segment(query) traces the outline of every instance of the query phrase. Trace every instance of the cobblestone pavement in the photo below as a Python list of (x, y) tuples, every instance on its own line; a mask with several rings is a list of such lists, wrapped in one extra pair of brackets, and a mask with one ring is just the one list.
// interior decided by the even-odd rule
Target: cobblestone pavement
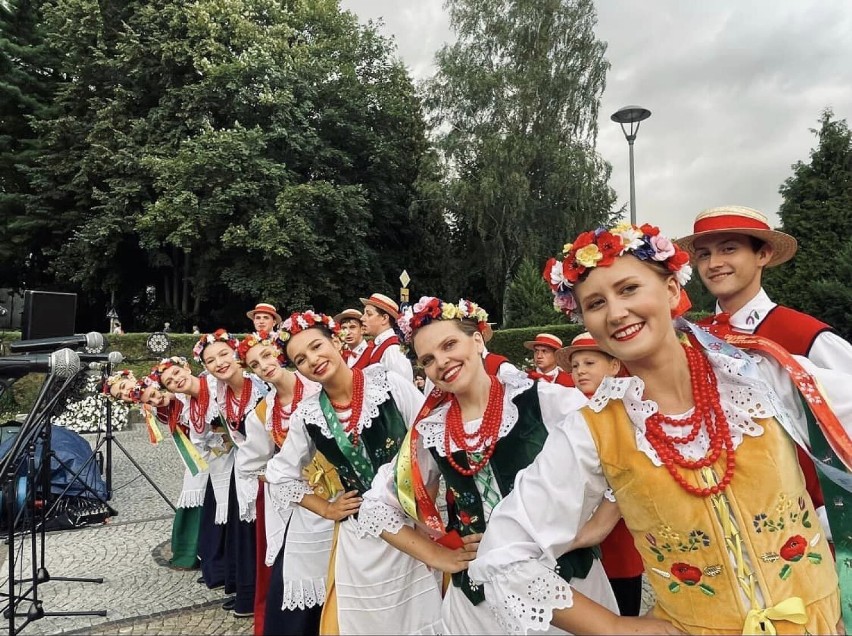
[[(56, 581), (40, 584), (38, 591), (45, 612), (64, 612), (106, 610), (106, 616), (66, 617), (44, 617), (25, 626), (23, 634), (89, 633), (238, 634), (252, 632), (252, 619), (235, 619), (232, 614), (221, 609), (222, 590), (212, 591), (196, 582), (200, 572), (174, 570), (167, 565), (173, 511), (118, 448), (113, 446), (113, 497), (109, 504), (119, 513), (104, 524), (47, 534), (45, 565), (51, 577), (71, 577), (104, 578), (103, 584)], [(167, 438), (157, 446), (151, 445), (142, 426), (138, 425), (131, 430), (116, 433), (116, 439), (151, 477), (172, 502), (176, 501), (182, 484), (183, 468), (172, 442)], [(18, 577), (29, 577), (29, 543), (18, 543)], [(7, 574), (7, 546), (0, 548), (0, 573)], [(0, 592), (8, 592), (8, 581), (3, 575), (0, 579)], [(93, 447), (98, 442), (95, 435), (85, 435)]]

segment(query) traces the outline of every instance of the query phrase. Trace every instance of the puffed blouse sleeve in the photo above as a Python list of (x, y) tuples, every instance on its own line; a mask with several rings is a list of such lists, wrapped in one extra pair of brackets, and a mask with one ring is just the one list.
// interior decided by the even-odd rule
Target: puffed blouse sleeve
[(269, 492), (275, 506), (281, 512), (287, 511), (294, 503), (298, 504), (306, 494), (313, 494), (313, 489), (303, 475), (303, 470), (311, 461), (316, 452), (315, 446), (307, 431), (301, 409), (297, 409), (290, 418), (289, 431), (281, 449), (267, 464), (266, 479), (269, 485)]
[(575, 411), (549, 435), (542, 450), (533, 463), (517, 475), (514, 490), (494, 508), (476, 558), (469, 567), (471, 579), (484, 586), (486, 599), (505, 628), (514, 633), (549, 630), (553, 610), (572, 607), (573, 601), (572, 589), (555, 571), (556, 559), (568, 550), (579, 529), (600, 503), (607, 486), (594, 442), (583, 417)]
[[(395, 534), (405, 525), (413, 526), (415, 521), (405, 513), (398, 499), (395, 483), (395, 477), (399, 454), (392, 461), (381, 466), (374, 477), (371, 487), (364, 495), (358, 518), (360, 535), (378, 537), (383, 530)], [(418, 444), (417, 457), (424, 483), (429, 492), (437, 492), (440, 476), (440, 471), (430, 452), (422, 444)]]

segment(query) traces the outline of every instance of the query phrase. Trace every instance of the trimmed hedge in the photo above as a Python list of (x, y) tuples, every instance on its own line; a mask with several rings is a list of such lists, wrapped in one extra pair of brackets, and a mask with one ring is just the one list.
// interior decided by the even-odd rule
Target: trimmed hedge
[(549, 333), (561, 339), (564, 345), (568, 346), (573, 338), (582, 333), (585, 329), (582, 325), (574, 324), (556, 324), (542, 326), (496, 330), (492, 339), (487, 345), (488, 350), (506, 357), (517, 366), (521, 366), (526, 358), (532, 358), (532, 352), (524, 347), (523, 343), (534, 339), (538, 333)]

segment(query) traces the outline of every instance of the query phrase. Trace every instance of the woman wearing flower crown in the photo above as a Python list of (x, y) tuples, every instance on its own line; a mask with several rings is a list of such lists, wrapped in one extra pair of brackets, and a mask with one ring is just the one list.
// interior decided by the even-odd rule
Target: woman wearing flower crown
[[(224, 420), (226, 434), (235, 447), (234, 458), (234, 467), (229, 488), (228, 525), (225, 536), (229, 568), (228, 580), (233, 579), (235, 593), (234, 616), (239, 617), (251, 617), (254, 613), (256, 570), (256, 558), (255, 501), (257, 493), (257, 479), (248, 479), (242, 476), (250, 473), (252, 469), (243, 465), (248, 456), (243, 446), (255, 444), (245, 426), (246, 417), (264, 397), (268, 391), (268, 385), (252, 374), (243, 372), (237, 353), (238, 341), (224, 329), (220, 329), (211, 334), (202, 335), (194, 350), (195, 359), (202, 363), (206, 371), (217, 380), (216, 391), (211, 393), (211, 399), (215, 401)], [(265, 431), (259, 434), (267, 438)], [(226, 593), (230, 587), (226, 581)]]
[(206, 469), (206, 464), (194, 450), (189, 439), (189, 429), (180, 420), (180, 415), (189, 399), (182, 395), (179, 397), (163, 388), (156, 366), (152, 373), (138, 381), (135, 394), (147, 417), (149, 413), (160, 423), (167, 425), (179, 455), (185, 466), (184, 478), (172, 527), (171, 542), (172, 557), (169, 564), (180, 569), (192, 569), (198, 566), (199, 538), (205, 492), (209, 475)]
[(210, 397), (211, 392), (215, 392), (216, 380), (205, 372), (199, 377), (194, 376), (186, 359), (175, 356), (161, 361), (157, 368), (161, 383), (166, 390), (175, 394), (184, 406), (178, 415), (178, 423), (188, 431), (190, 440), (206, 465), (209, 477), (203, 496), (201, 525), (199, 535), (198, 555), (201, 561), (202, 580), (209, 589), (225, 586), (228, 568), (225, 537), (228, 514), (230, 476), (233, 468), (233, 454), (230, 450), (230, 443), (225, 441), (224, 428), (220, 418), (217, 404)]
[[(684, 308), (682, 286), (689, 277), (688, 256), (651, 226), (620, 225), (583, 234), (565, 248), (564, 259), (550, 261), (544, 271), (561, 307), (580, 316), (600, 348), (624, 363), (633, 377), (605, 379), (591, 401), (551, 435), (537, 460), (517, 478), (515, 490), (496, 511), (469, 574), (484, 585), (487, 601), (515, 633), (546, 629), (549, 623), (574, 632), (625, 632), (621, 619), (565, 585), (549, 568), (610, 485), (642, 559), (657, 600), (652, 619), (635, 619), (629, 628), (657, 633), (676, 629), (692, 633), (833, 633), (841, 627), (837, 576), (825, 538), (796, 462), (796, 450), (788, 435), (807, 441), (808, 431), (803, 405), (817, 413), (844, 455), (850, 441), (837, 420), (825, 415), (823, 398), (807, 373), (795, 376), (799, 390), (806, 386), (808, 395), (803, 402), (785, 370), (770, 357), (750, 357), (679, 319), (674, 327), (671, 318)], [(838, 392), (837, 407), (849, 426), (850, 399)], [(832, 391), (850, 378), (822, 377)], [(836, 468), (830, 469), (847, 485), (849, 474)]]
[[(301, 507), (283, 515), (273, 506), (265, 506), (268, 495), (265, 473), (267, 463), (286, 441), (291, 416), (303, 399), (318, 392), (321, 386), (286, 368), (283, 348), (275, 332), (261, 332), (246, 336), (237, 348), (241, 363), (271, 386), (271, 390), (246, 419), (246, 429), (265, 431), (268, 444), (264, 449), (258, 443), (244, 450), (254, 451), (247, 464), (261, 466), (254, 475), (261, 480), (257, 498), (258, 543), (259, 561), (257, 596), (263, 595), (264, 607), (256, 600), (255, 634), (318, 634), (322, 606), (325, 599), (325, 581), (333, 533), (333, 523)], [(261, 572), (266, 572), (267, 580), (262, 582)]]
[[(480, 535), (485, 532), (492, 509), (511, 491), (515, 475), (536, 457), (550, 431), (586, 400), (578, 390), (532, 380), (512, 365), (503, 365), (496, 376), (489, 376), (481, 359), (488, 314), (467, 299), (455, 304), (424, 296), (399, 322), (402, 331), (435, 388), (430, 393), (395, 461), (381, 468), (362, 506), (359, 522), (364, 531), (381, 538), (434, 568), (452, 573), (452, 583), (446, 592), (442, 611), (445, 634), (499, 634), (505, 632), (485, 602), (482, 588), (471, 582), (466, 571), (456, 568), (450, 547), (464, 547), (473, 558)], [(558, 555), (561, 576), (576, 583), (589, 596), (612, 608), (617, 607), (602, 567), (591, 548)], [(445, 530), (434, 501), (440, 479), (446, 483), (450, 532)], [(413, 521), (432, 535), (434, 541), (414, 526)]]
[(120, 400), (127, 403), (135, 403), (133, 393), (136, 387), (137, 380), (131, 370), (125, 369), (111, 374), (106, 380), (103, 387), (103, 393), (113, 400)]
[[(360, 537), (356, 517), (362, 498), (379, 467), (392, 459), (408, 431), (406, 423), (412, 420), (424, 399), (412, 382), (378, 365), (350, 370), (332, 341), (338, 327), (329, 316), (308, 311), (292, 315), (282, 323), (280, 333), (287, 357), (306, 378), (322, 384), (321, 392), (305, 398), (291, 417), (288, 437), (280, 452), (269, 462), (266, 477), (270, 485), (270, 497), (281, 511), (298, 504), (327, 519), (338, 521), (320, 633), (363, 634), (401, 633), (412, 634), (439, 633), (441, 594), (436, 576), (422, 564), (374, 537)], [(320, 497), (303, 472), (317, 452), (321, 452), (336, 470), (346, 492), (331, 500)]]

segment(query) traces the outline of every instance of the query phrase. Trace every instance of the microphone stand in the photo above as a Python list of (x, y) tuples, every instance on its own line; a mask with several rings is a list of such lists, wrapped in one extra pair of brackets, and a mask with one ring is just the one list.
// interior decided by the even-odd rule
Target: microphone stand
[[(39, 394), (9, 455), (2, 472), (4, 494), (7, 498), (9, 585), (9, 594), (0, 593), (0, 597), (6, 597), (10, 600), (3, 614), (9, 621), (8, 631), (10, 636), (17, 634), (29, 624), (46, 616), (107, 616), (106, 610), (71, 612), (45, 612), (38, 594), (38, 585), (52, 580), (46, 566), (46, 522), (50, 512), (46, 505), (50, 492), (51, 457), (56, 456), (51, 447), (51, 426), (49, 415), (76, 376), (69, 377), (42, 409), (42, 405), (49, 390), (54, 384), (55, 376), (52, 372), (46, 379)], [(15, 543), (16, 529), (21, 519), (29, 521), (30, 552), (32, 577), (15, 581)], [(28, 506), (24, 506), (19, 512), (15, 510), (16, 495), (19, 488), (19, 469), (25, 460), (27, 467), (26, 477)], [(53, 577), (54, 581), (103, 583), (103, 578)], [(23, 600), (30, 601), (25, 612), (18, 612), (18, 607)], [(30, 588), (16, 593), (16, 587), (30, 582)], [(16, 625), (16, 617), (26, 617), (22, 625)], [(20, 452), (25, 444), (26, 448), (24, 455)], [(21, 530), (20, 535), (25, 536), (27, 530)], [(41, 499), (37, 498), (40, 489)], [(24, 516), (28, 511), (29, 519)], [(40, 454), (40, 461), (35, 460)]]

